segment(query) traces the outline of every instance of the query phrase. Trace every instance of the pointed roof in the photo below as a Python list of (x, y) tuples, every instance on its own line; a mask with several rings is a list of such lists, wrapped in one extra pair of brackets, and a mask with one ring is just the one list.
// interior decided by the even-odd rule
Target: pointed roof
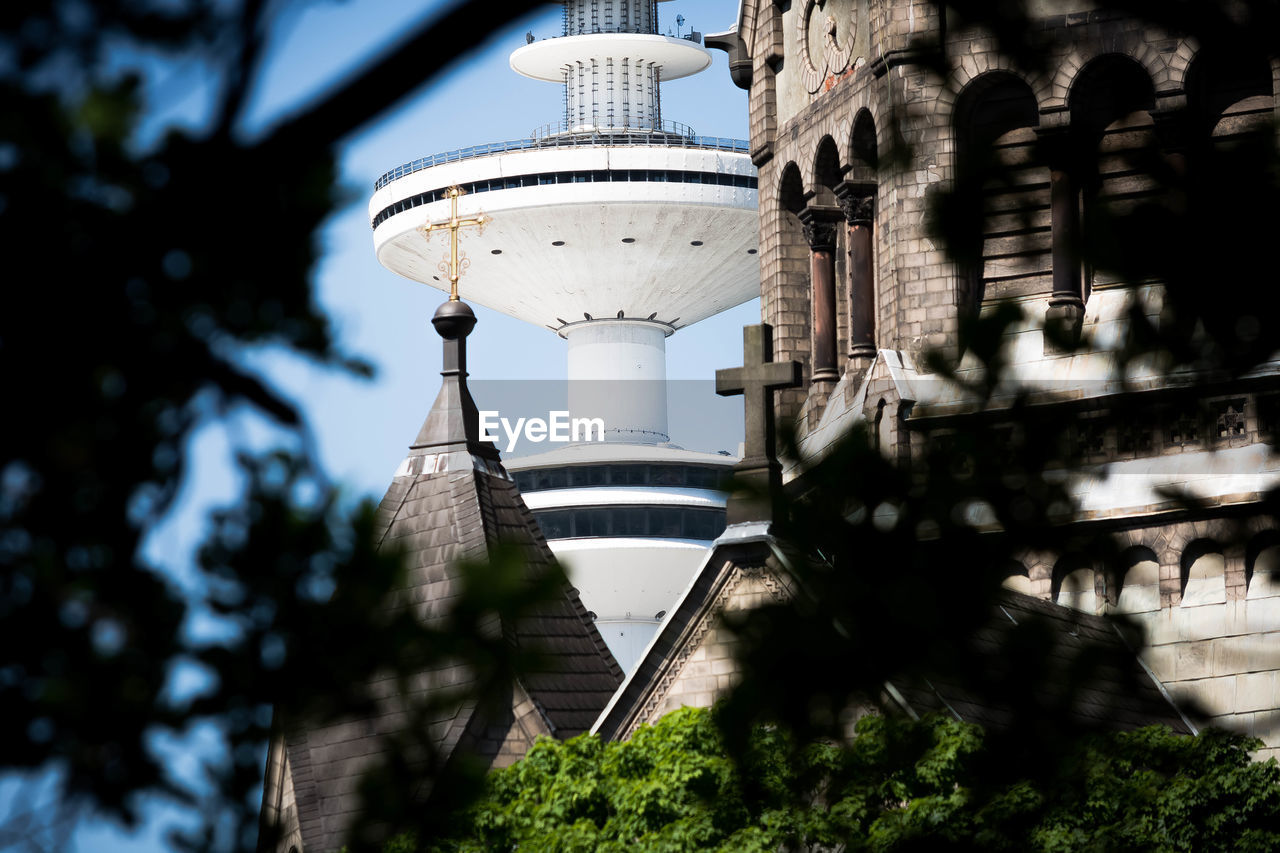
[(778, 566), (769, 521), (730, 524), (708, 551), (689, 583), (658, 629), (627, 678), (592, 726), (592, 731), (609, 740), (625, 740), (660, 707), (665, 693), (679, 676), (684, 664), (706, 637), (709, 629), (731, 594), (734, 577), (744, 568), (781, 574), (784, 570)]
[[(514, 705), (531, 699), (535, 720), (523, 727), (565, 738), (587, 730), (622, 680), (622, 673), (577, 595), (557, 565), (542, 534), (491, 443), (479, 442), (478, 413), (466, 385), (465, 340), (476, 319), (464, 302), (446, 302), (432, 320), (445, 341), (442, 389), (378, 508), (376, 530), (379, 546), (403, 549), (407, 563), (406, 599), (416, 603), (426, 621), (442, 619), (462, 590), (458, 562), (487, 559), (499, 542), (521, 548), (530, 578), (559, 574), (558, 595), (535, 603), (526, 618), (500, 628), (517, 643), (542, 652), (542, 670), (526, 673), (515, 687)], [(337, 849), (358, 805), (356, 782), (372, 755), (378, 753), (380, 737), (391, 732), (388, 721), (404, 715), (388, 715), (295, 732), (285, 739), (303, 848), (308, 852)], [(431, 722), (443, 760), (462, 747), (492, 757), (500, 742), (479, 734), (493, 728), (473, 703), (452, 709)], [(464, 687), (474, 674), (451, 670), (444, 679), (453, 687)]]

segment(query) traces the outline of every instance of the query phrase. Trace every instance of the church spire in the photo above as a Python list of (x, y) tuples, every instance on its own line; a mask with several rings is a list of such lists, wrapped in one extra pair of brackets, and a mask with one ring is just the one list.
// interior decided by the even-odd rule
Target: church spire
[(478, 320), (466, 302), (450, 300), (439, 306), (432, 319), (432, 324), (443, 339), (442, 385), (435, 401), (416, 439), (410, 447), (410, 456), (453, 451), (465, 451), (477, 456), (497, 461), (498, 453), (493, 443), (480, 441), (479, 413), (467, 386), (466, 353), (466, 339)]
[[(341, 848), (362, 804), (357, 792), (365, 772), (408, 742), (421, 751), (423, 733), (406, 734), (404, 727), (417, 717), (405, 710), (431, 708), (431, 755), (441, 768), (462, 752), (482, 766), (502, 766), (527, 751), (536, 736), (572, 737), (587, 730), (621, 682), (623, 674), (578, 595), (557, 566), (536, 521), (501, 464), (494, 444), (479, 441), (479, 415), (466, 384), (466, 339), (477, 321), (470, 307), (461, 301), (448, 301), (437, 310), (431, 322), (443, 340), (442, 384), (428, 417), (382, 499), (372, 527), (378, 549), (403, 555), (403, 584), (383, 606), (400, 609), (410, 605), (425, 624), (445, 631), (456, 610), (477, 601), (464, 562), (497, 560), (500, 547), (517, 549), (528, 592), (520, 612), (485, 620), (529, 656), (519, 678), (506, 681), (501, 688), (482, 662), (429, 655), (421, 673), (409, 680), (415, 693), (402, 696), (383, 678), (367, 687), (370, 703), (360, 713), (334, 721), (288, 719), (276, 738), (264, 791), (264, 824), (275, 828), (280, 840), (274, 850), (326, 851)], [(431, 792), (430, 779), (404, 796), (423, 804)], [(435, 691), (423, 707), (420, 691)]]

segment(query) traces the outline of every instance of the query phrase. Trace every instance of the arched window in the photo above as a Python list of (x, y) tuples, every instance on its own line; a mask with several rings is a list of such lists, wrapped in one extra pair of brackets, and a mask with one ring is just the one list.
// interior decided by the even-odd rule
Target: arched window
[(1228, 147), (1253, 134), (1270, 131), (1274, 120), (1273, 84), (1270, 66), (1264, 57), (1249, 55), (1229, 55), (1205, 51), (1197, 55), (1187, 73), (1186, 86), (1188, 105), (1194, 124), (1192, 131), (1197, 138), (1208, 138), (1217, 147)]
[[(777, 249), (776, 258), (766, 258), (761, 297), (766, 320), (773, 324), (776, 336), (774, 359), (779, 360), (795, 359), (805, 365), (807, 374), (811, 355), (806, 351), (789, 348), (789, 342), (808, 340), (811, 331), (808, 311), (810, 269), (809, 250), (799, 216), (805, 205), (803, 182), (799, 168), (793, 163), (787, 163), (779, 179), (777, 201), (772, 215), (776, 217)], [(803, 398), (803, 391), (788, 390), (778, 393), (778, 415), (782, 417), (793, 416)]]
[(1036, 156), (1038, 112), (1034, 95), (1025, 81), (1004, 71), (984, 75), (971, 82), (958, 99), (955, 114), (957, 141), (956, 177), (957, 197), (971, 209), (968, 217), (959, 214), (948, 224), (957, 229), (969, 229), (957, 247), (966, 272), (961, 283), (960, 303), (976, 305), (985, 300), (1050, 292), (1052, 281), (1049, 170)]
[(1027, 568), (1019, 562), (1013, 561), (1006, 567), (1006, 573), (1001, 586), (1008, 590), (1029, 595), (1031, 594), (1031, 582)]
[[(1176, 264), (1169, 274), (1174, 292), (1195, 294), (1203, 281), (1236, 282), (1273, 280), (1274, 266), (1265, 250), (1276, 238), (1270, 217), (1257, 215), (1257, 206), (1269, 207), (1256, 190), (1259, 176), (1273, 168), (1275, 154), (1273, 82), (1268, 58), (1244, 50), (1230, 54), (1205, 51), (1195, 57), (1186, 78), (1188, 125), (1184, 130), (1187, 220), (1177, 244), (1189, 247), (1172, 257)], [(1269, 357), (1274, 347), (1270, 334), (1237, 334), (1237, 330), (1252, 325), (1265, 329), (1270, 318), (1257, 299), (1195, 300), (1183, 306), (1169, 299), (1162, 314), (1162, 323), (1171, 323), (1170, 334), (1189, 338), (1198, 323), (1214, 340), (1225, 363), (1252, 364)]]
[(1103, 266), (1086, 268), (1082, 297), (1087, 299), (1090, 289), (1120, 281), (1118, 261), (1124, 256), (1124, 246), (1113, 245), (1111, 239), (1117, 232), (1111, 226), (1112, 218), (1132, 212), (1137, 205), (1153, 200), (1159, 189), (1150, 176), (1150, 158), (1156, 150), (1153, 119), (1150, 112), (1155, 106), (1154, 88), (1145, 68), (1127, 56), (1111, 54), (1090, 61), (1073, 82), (1069, 100), (1073, 148), (1080, 156), (1074, 167), (1083, 196), (1083, 237), (1088, 257), (1103, 260)]
[(1123, 563), (1126, 567), (1121, 582), (1117, 605), (1120, 612), (1135, 613), (1160, 610), (1160, 569), (1157, 557), (1150, 549), (1140, 546), (1130, 549), (1123, 556)]
[(1182, 592), (1181, 607), (1191, 607), (1224, 603), (1226, 599), (1225, 578), (1225, 560), (1220, 548), (1217, 544), (1207, 540), (1197, 540), (1186, 547), (1183, 552), (1181, 570)]
[(1097, 613), (1099, 602), (1095, 589), (1095, 574), (1092, 567), (1079, 558), (1063, 558), (1056, 566), (1054, 572), (1054, 601), (1059, 604), (1085, 613)]
[(1280, 536), (1274, 531), (1270, 531), (1256, 538), (1250, 545), (1246, 566), (1246, 600), (1255, 600), (1280, 596)]

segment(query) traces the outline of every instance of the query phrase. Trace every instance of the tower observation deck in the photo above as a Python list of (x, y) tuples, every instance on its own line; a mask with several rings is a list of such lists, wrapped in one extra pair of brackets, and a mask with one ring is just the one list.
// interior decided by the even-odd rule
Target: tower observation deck
[[(630, 462), (656, 471), (665, 456), (675, 466), (729, 470), (734, 458), (689, 452), (668, 444), (665, 341), (674, 331), (758, 296), (756, 172), (744, 141), (704, 136), (662, 117), (660, 83), (704, 71), (712, 60), (699, 38), (658, 35), (658, 4), (652, 0), (569, 0), (563, 4), (563, 35), (526, 44), (509, 57), (514, 72), (563, 87), (561, 119), (519, 139), (445, 152), (406, 164), (379, 177), (369, 208), (377, 257), (390, 271), (447, 291), (449, 277), (438, 269), (443, 244), (425, 239), (419, 226), (449, 218), (449, 188), (459, 186), (458, 216), (484, 212), (490, 219), (482, 231), (461, 238), (471, 264), (462, 282), (463, 298), (558, 333), (568, 344), (569, 409), (573, 415), (603, 418), (607, 445), (576, 451), (570, 447), (507, 463), (511, 471), (535, 480), (541, 471), (567, 471), (564, 488), (541, 488), (534, 502), (553, 550), (562, 555), (587, 607), (598, 614), (603, 636), (627, 669), (658, 625), (654, 601), (656, 589), (680, 591), (722, 525), (723, 496), (713, 489), (665, 487), (655, 481), (592, 483), (585, 469)], [(631, 513), (592, 513), (591, 506), (632, 506)], [(719, 510), (719, 525), (704, 522)]]

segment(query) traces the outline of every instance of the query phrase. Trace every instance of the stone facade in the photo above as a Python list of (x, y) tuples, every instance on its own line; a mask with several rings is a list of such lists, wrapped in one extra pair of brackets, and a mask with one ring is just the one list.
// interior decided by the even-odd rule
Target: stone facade
[(1144, 628), (1148, 645), (1142, 656), (1176, 700), (1209, 719), (1211, 723), (1261, 737), (1267, 744), (1258, 757), (1280, 756), (1280, 590), (1280, 543), (1271, 519), (1251, 516), (1240, 519), (1219, 518), (1163, 524), (1142, 520), (1121, 534), (1127, 565), (1123, 574), (1090, 563), (1086, 555), (1027, 554), (1023, 561), (1024, 574), (1013, 576), (1007, 586), (1087, 612), (1124, 614)]
[[(1080, 224), (1081, 192), (1132, 204), (1156, 191), (1124, 165), (1126, 153), (1155, 143), (1176, 166), (1183, 155), (1173, 116), (1189, 110), (1217, 143), (1265, 126), (1280, 114), (1280, 60), (1216, 60), (1194, 42), (1074, 0), (1039, 0), (1030, 4), (1053, 45), (1040, 73), (1026, 74), (1000, 53), (989, 33), (957, 27), (940, 6), (921, 0), (746, 0), (737, 23), (739, 49), (749, 61), (750, 141), (759, 174), (762, 319), (774, 329), (774, 358), (805, 364), (806, 388), (778, 394), (782, 415), (797, 418), (806, 451), (818, 455), (855, 421), (865, 421), (881, 450), (906, 462), (937, 434), (937, 413), (960, 411), (916, 365), (931, 348), (957, 354), (960, 317), (1012, 300), (1033, 320), (1009, 337), (1015, 369), (1047, 386), (1071, 378), (1076, 398), (1107, 394), (1107, 362), (1096, 353), (1057, 354), (1041, 326), (1057, 322), (1103, 339), (1119, 333), (1126, 288), (1098, 271), (1054, 265), (1055, 253)], [(1195, 701), (1212, 720), (1264, 738), (1267, 756), (1280, 752), (1280, 545), (1276, 519), (1262, 514), (1259, 503), (1280, 472), (1264, 445), (1276, 435), (1278, 405), (1265, 386), (1244, 386), (1184, 409), (1154, 404), (1138, 419), (1120, 424), (1086, 418), (1086, 407), (1070, 407), (1082, 458), (1112, 472), (1110, 480), (1079, 485), (1083, 523), (1103, 525), (1128, 541), (1130, 564), (1120, 576), (1080, 554), (1028, 554), (1007, 583), (1020, 591), (1092, 613), (1126, 612), (1148, 630), (1147, 663), (1175, 697)], [(925, 221), (937, 189), (955, 186), (979, 144), (991, 147), (1016, 179), (998, 200), (984, 195), (972, 261), (962, 268), (929, 234)], [(684, 664), (690, 677), (673, 687), (663, 709), (681, 700), (701, 704), (702, 667), (715, 667), (718, 644), (705, 642)], [(1064, 150), (1067, 140), (1094, 144), (1097, 168), (1090, 185), (1060, 162), (1039, 162), (1030, 152)], [(1159, 494), (1159, 485), (1195, 486), (1203, 509), (1187, 512)], [(948, 72), (941, 76), (921, 64), (921, 45), (942, 44)], [(835, 338), (838, 380), (823, 380), (824, 335)], [(836, 223), (833, 251), (814, 242), (814, 222)], [(834, 276), (834, 319), (820, 289), (822, 262)], [(1139, 292), (1151, 317), (1160, 311), (1161, 289), (1157, 282)], [(855, 247), (859, 226), (870, 229), (870, 257)], [(1152, 372), (1143, 388), (1158, 391), (1162, 377)]]
[(720, 620), (724, 613), (744, 610), (767, 603), (787, 601), (793, 593), (788, 574), (771, 545), (767, 524), (749, 522), (730, 526), (730, 532), (718, 540), (679, 601), (675, 603), (638, 666), (614, 696), (591, 730), (608, 739), (626, 739), (642, 724), (653, 723), (668, 712), (683, 706), (708, 707), (735, 683), (735, 640)]
[(636, 719), (634, 725), (653, 723), (668, 712), (685, 706), (709, 707), (717, 697), (732, 687), (735, 681), (734, 639), (719, 622), (721, 613), (746, 610), (768, 603), (785, 601), (786, 591), (777, 579), (776, 568), (754, 567), (745, 568), (734, 565), (730, 569), (731, 575), (714, 607), (700, 617), (690, 642), (685, 644), (672, 662), (665, 689), (657, 693), (646, 708), (646, 716)]

